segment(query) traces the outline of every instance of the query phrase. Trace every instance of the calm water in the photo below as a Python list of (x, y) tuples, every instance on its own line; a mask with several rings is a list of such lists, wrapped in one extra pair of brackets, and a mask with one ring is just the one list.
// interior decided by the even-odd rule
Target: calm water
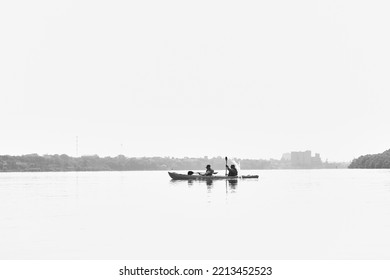
[(216, 181), (211, 183), (203, 182), (171, 181), (166, 172), (107, 172), (33, 173), (0, 173), (0, 259), (390, 259), (390, 170), (261, 170), (243, 172), (260, 175), (260, 179), (242, 180), (235, 182)]

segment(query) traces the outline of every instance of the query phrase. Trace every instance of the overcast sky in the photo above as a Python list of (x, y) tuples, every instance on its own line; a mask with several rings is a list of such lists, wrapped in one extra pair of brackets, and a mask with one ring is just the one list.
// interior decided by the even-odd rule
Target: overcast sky
[(330, 161), (348, 161), (363, 154), (382, 152), (390, 148), (389, 110), (390, 76), (390, 5), (388, 1), (331, 0), (221, 1), (89, 1), (85, 0), (69, 1), (0, 1), (0, 117), (1, 123), (0, 154), (18, 155), (27, 153), (76, 155), (76, 139), (78, 135), (78, 154), (142, 156), (219, 156), (254, 158), (280, 158), (283, 152), (309, 150)]

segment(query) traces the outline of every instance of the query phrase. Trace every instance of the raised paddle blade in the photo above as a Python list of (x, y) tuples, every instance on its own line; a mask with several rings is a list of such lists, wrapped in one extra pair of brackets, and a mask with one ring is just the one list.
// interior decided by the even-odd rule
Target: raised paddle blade
[(225, 157), (225, 164), (226, 162), (225, 171), (225, 175), (227, 175), (227, 161), (228, 159), (229, 158)]

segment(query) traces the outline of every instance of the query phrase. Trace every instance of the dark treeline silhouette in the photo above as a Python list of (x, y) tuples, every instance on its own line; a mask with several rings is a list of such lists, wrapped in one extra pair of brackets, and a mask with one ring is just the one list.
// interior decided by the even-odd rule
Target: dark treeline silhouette
[[(0, 156), (0, 172), (42, 171), (120, 171), (143, 170), (204, 170), (206, 165), (209, 164), (215, 169), (225, 170), (225, 158), (219, 157), (209, 158), (205, 157), (201, 158), (192, 158), (154, 157), (128, 158), (122, 155), (115, 157), (100, 157), (96, 155), (77, 157), (71, 157), (65, 154), (59, 155), (45, 155), (41, 156), (37, 154), (31, 154), (20, 156), (12, 156), (6, 155)], [(241, 163), (241, 169), (272, 169), (270, 161), (263, 160), (235, 159)]]
[(349, 168), (390, 168), (390, 149), (380, 154), (371, 154), (365, 155), (353, 160), (349, 166)]

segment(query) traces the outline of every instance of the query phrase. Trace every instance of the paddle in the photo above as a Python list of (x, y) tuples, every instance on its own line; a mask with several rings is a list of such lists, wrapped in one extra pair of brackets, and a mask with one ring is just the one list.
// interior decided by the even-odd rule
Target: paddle
[(227, 168), (226, 165), (227, 167), (227, 162), (228, 158), (226, 156), (225, 159), (225, 176), (227, 176)]
[[(197, 172), (198, 174), (203, 176), (205, 174), (200, 173), (202, 172)], [(213, 174), (218, 174), (218, 172), (213, 172)]]
[[(228, 160), (226, 156), (225, 158), (225, 176), (227, 176), (227, 160)], [(227, 192), (228, 194), (227, 189), (227, 180), (225, 180), (225, 184), (226, 196), (226, 201), (227, 199)]]

